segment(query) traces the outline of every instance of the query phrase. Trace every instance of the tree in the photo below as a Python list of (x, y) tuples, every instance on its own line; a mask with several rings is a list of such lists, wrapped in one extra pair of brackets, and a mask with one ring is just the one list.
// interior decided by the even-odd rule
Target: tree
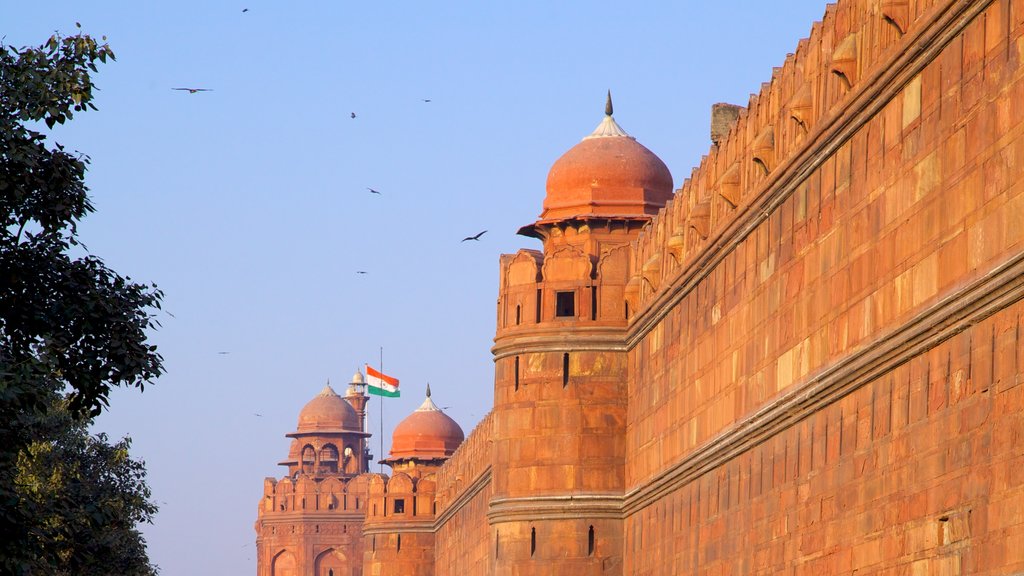
[[(40, 492), (23, 483), (41, 472), (42, 460), (58, 453), (80, 456), (79, 469), (96, 466), (131, 474), (134, 467), (117, 469), (117, 460), (104, 457), (106, 438), (89, 438), (85, 426), (108, 405), (110, 389), (115, 386), (142, 387), (162, 373), (162, 359), (145, 335), (158, 324), (152, 316), (159, 310), (162, 294), (155, 286), (136, 283), (110, 270), (77, 241), (77, 223), (92, 210), (84, 180), (89, 156), (66, 151), (59, 143), (49, 146), (41, 124), (51, 128), (72, 118), (75, 113), (94, 109), (92, 73), (97, 71), (96, 63), (114, 59), (112, 49), (81, 33), (70, 37), (53, 36), (42, 46), (17, 49), (0, 43), (0, 573), (60, 572), (59, 567), (44, 563), (53, 556), (45, 524), (62, 518), (79, 522), (73, 529), (98, 534), (111, 525), (106, 514), (68, 508), (63, 511), (85, 516), (72, 518), (47, 508), (47, 500), (34, 498)], [(124, 537), (130, 539), (136, 522), (149, 519), (148, 503), (123, 519)], [(58, 560), (71, 563), (81, 551), (83, 566), (92, 551), (69, 549)], [(139, 475), (127, 491), (149, 495)], [(109, 446), (115, 453), (128, 447), (124, 442)]]

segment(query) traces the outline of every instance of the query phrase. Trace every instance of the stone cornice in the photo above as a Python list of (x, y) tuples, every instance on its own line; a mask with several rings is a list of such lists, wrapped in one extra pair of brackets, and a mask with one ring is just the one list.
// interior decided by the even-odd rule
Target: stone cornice
[(428, 518), (424, 520), (418, 520), (382, 521), (363, 525), (362, 532), (362, 536), (369, 536), (381, 534), (410, 533), (429, 533), (433, 534), (436, 531), (433, 518)]
[(519, 354), (543, 352), (580, 351), (603, 351), (626, 352), (624, 327), (602, 327), (575, 324), (564, 329), (550, 328), (540, 328), (528, 332), (524, 331), (513, 336), (505, 335), (495, 339), (496, 344), (492, 348), (494, 361)]
[(630, 515), (770, 438), (866, 384), (1016, 302), (1024, 297), (1024, 253), (1019, 253), (981, 278), (939, 300), (903, 324), (877, 336), (871, 341), (806, 380), (690, 453), (685, 458), (626, 494), (623, 513)]
[(618, 519), (622, 517), (623, 499), (622, 494), (575, 494), (564, 495), (495, 498), (490, 501), (487, 517), (490, 525), (503, 522), (587, 518), (603, 518)]
[(327, 511), (306, 512), (301, 511), (273, 512), (263, 512), (257, 521), (269, 524), (284, 524), (300, 522), (318, 521), (323, 522), (350, 522), (362, 524), (365, 517), (364, 513), (347, 511), (343, 512)]
[(707, 242), (666, 284), (670, 287), (650, 300), (638, 314), (629, 328), (625, 343), (627, 349), (632, 349), (731, 252), (792, 194), (794, 190), (903, 90), (904, 86), (936, 58), (940, 51), (994, 0), (979, 0), (971, 2), (948, 2), (945, 8), (916, 23), (902, 43), (904, 49), (898, 50), (886, 61), (877, 63), (872, 74), (858, 82), (854, 92), (843, 105), (818, 121), (801, 150), (793, 154), (769, 174), (760, 191), (747, 203), (737, 208), (735, 217)]

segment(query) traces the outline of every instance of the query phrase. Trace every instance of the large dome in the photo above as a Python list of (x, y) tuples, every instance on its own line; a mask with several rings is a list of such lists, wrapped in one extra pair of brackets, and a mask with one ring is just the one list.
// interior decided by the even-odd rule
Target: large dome
[(299, 415), (297, 430), (301, 432), (351, 430), (360, 430), (360, 419), (352, 406), (327, 385), (322, 391), (303, 407)]
[(611, 114), (610, 97), (605, 117), (595, 131), (567, 152), (555, 162), (548, 174), (544, 204), (539, 223), (581, 217), (640, 217), (654, 215), (673, 195), (673, 185), (671, 173), (660, 158), (629, 135), (617, 124)]
[(420, 407), (396, 426), (393, 433), (391, 452), (390, 458), (394, 460), (410, 458), (425, 459), (447, 458), (452, 455), (465, 438), (464, 432), (459, 425), (436, 406), (431, 399), (428, 386), (426, 399)]

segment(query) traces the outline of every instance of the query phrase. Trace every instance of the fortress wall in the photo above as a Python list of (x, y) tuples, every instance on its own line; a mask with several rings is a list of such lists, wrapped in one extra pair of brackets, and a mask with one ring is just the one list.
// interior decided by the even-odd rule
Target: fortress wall
[(494, 412), (491, 412), (481, 420), (459, 448), (437, 473), (437, 521), (435, 525), (435, 574), (463, 576), (469, 574), (490, 574), (490, 555), (494, 545), (492, 532), (487, 521), (488, 503), (492, 494), (491, 471)]
[(1024, 0), (927, 1), (845, 0), (828, 8), (823, 19), (754, 98), (729, 135), (703, 162), (634, 246), (642, 306), (631, 324), (625, 515), (626, 574), (673, 574), (699, 567), (706, 573), (778, 573), (796, 558), (797, 572), (860, 573), (903, 565), (918, 573), (994, 573), (996, 568), (1024, 570), (1021, 457), (1020, 324), (1024, 247)]
[[(640, 311), (631, 327), (633, 341), (627, 447), (627, 486), (638, 486), (698, 447), (797, 388), (809, 387), (857, 358), (899, 341), (898, 329), (921, 327), (941, 316), (947, 299), (960, 297), (959, 307), (977, 297), (964, 290), (986, 282), (1001, 265), (1014, 266), (1024, 244), (1024, 138), (1024, 86), (1020, 64), (1024, 49), (1021, 1), (994, 1), (854, 133), (761, 216), (741, 215), (752, 224), (751, 232), (712, 256), (719, 258), (706, 268), (687, 267), (645, 299), (651, 305)], [(663, 226), (659, 221), (640, 242), (641, 246)], [(828, 152), (826, 141), (816, 145)]]
[(634, 512), (625, 520), (625, 574), (935, 574), (1008, 574), (1024, 570), (1024, 392), (1024, 338), (1020, 337), (1024, 305), (1019, 303), (957, 335), (875, 380)]

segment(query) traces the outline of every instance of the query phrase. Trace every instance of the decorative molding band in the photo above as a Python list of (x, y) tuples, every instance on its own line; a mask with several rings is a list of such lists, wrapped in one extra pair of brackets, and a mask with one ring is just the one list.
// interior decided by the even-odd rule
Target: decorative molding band
[(970, 2), (950, 1), (944, 9), (938, 10), (926, 21), (915, 27), (916, 33), (903, 38), (903, 50), (897, 51), (888, 61), (877, 64), (872, 74), (861, 80), (845, 105), (820, 120), (802, 148), (770, 173), (760, 191), (745, 205), (737, 208), (736, 216), (719, 232), (665, 285), (669, 287), (655, 297), (640, 311), (626, 332), (626, 349), (632, 349), (731, 252), (765, 220), (812, 174), (862, 127), (874, 117), (974, 19), (994, 0), (976, 0)]
[(573, 325), (571, 336), (559, 330), (549, 328), (535, 330), (530, 333), (513, 336), (502, 336), (492, 348), (495, 362), (503, 358), (521, 354), (547, 352), (582, 351), (628, 352), (625, 343), (625, 326), (613, 328)]
[(487, 516), (489, 525), (505, 522), (591, 518), (622, 519), (623, 496), (619, 494), (571, 494), (572, 495), (498, 498), (491, 499)]
[(437, 531), (477, 495), (481, 490), (490, 485), (492, 474), (491, 467), (489, 464), (484, 471), (446, 508), (439, 514), (433, 525), (433, 531)]
[(379, 524), (364, 524), (362, 531), (362, 536), (368, 536), (384, 534), (411, 533), (428, 533), (433, 534), (436, 532), (432, 518), (428, 518), (424, 520), (407, 520), (390, 522), (385, 520)]
[(258, 518), (258, 522), (268, 524), (285, 524), (308, 521), (333, 522), (347, 522), (362, 523), (365, 518), (365, 514), (361, 511), (356, 512), (346, 511), (337, 513), (329, 511), (306, 512), (301, 510), (296, 511), (278, 512), (265, 512)]
[(625, 516), (631, 515), (763, 442), (850, 393), (1024, 298), (1024, 253), (1018, 253), (983, 277), (936, 302), (905, 323), (887, 332), (786, 392), (772, 402), (690, 453), (678, 463), (626, 494), (623, 512)]

